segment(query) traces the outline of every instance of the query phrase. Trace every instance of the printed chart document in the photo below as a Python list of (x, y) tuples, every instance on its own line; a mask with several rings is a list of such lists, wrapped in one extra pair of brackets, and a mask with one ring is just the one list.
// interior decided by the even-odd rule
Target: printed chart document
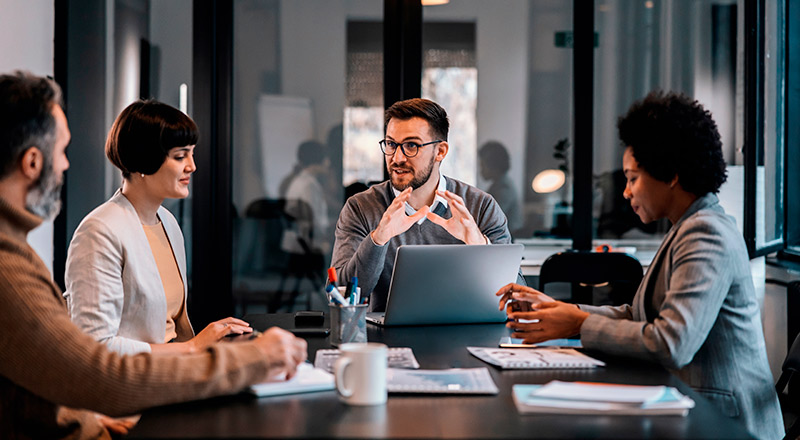
[(518, 384), (513, 386), (513, 397), (518, 410), (522, 414), (602, 414), (625, 415), (670, 415), (685, 416), (695, 404), (693, 400), (672, 387), (660, 386), (640, 386), (597, 383), (552, 381), (544, 385), (526, 385)]
[(604, 362), (600, 361), (569, 348), (500, 348), (478, 347), (467, 347), (468, 351), (474, 356), (490, 364), (506, 369), (550, 369), (573, 368), (595, 368), (599, 366), (605, 366)]
[(330, 390), (335, 388), (334, 378), (332, 374), (324, 370), (318, 368), (314, 368), (311, 364), (304, 362), (298, 366), (297, 374), (292, 379), (279, 381), (265, 382), (253, 385), (246, 391), (258, 397), (262, 397), (301, 393)]
[[(411, 348), (407, 347), (390, 347), (387, 351), (388, 368), (418, 369), (420, 366), (415, 357)], [(320, 349), (316, 351), (314, 367), (333, 373), (333, 365), (340, 355), (339, 349)]]
[(425, 393), (448, 394), (498, 394), (498, 390), (487, 368), (469, 368), (463, 369), (457, 368), (441, 370), (414, 370), (390, 368), (387, 371), (387, 388), (389, 393)]

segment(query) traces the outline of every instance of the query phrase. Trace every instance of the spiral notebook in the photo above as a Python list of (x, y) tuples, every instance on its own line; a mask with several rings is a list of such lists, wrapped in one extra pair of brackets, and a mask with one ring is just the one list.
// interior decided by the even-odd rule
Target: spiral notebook
[(603, 362), (583, 354), (573, 349), (567, 348), (543, 348), (539, 349), (533, 348), (528, 349), (512, 348), (467, 347), (468, 351), (474, 356), (488, 363), (504, 369), (551, 369), (574, 368), (594, 368), (605, 365)]
[(498, 389), (486, 367), (480, 368), (456, 368), (440, 370), (415, 370), (388, 368), (387, 373), (387, 388), (389, 393), (414, 393), (437, 394), (498, 394)]

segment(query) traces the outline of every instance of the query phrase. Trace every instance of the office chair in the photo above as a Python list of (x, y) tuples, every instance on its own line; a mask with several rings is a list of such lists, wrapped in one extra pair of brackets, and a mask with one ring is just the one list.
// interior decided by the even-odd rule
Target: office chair
[[(785, 411), (788, 409), (791, 414), (798, 415), (800, 407), (800, 380), (795, 376), (800, 370), (800, 334), (795, 338), (782, 367), (782, 373), (777, 382), (776, 389), (781, 401), (781, 408)], [(796, 420), (787, 429), (786, 435), (783, 439), (795, 439), (800, 437), (800, 424)], [(788, 384), (788, 394), (783, 393)]]
[[(558, 282), (571, 284), (571, 294), (569, 302), (598, 305), (615, 305), (630, 304), (643, 277), (643, 269), (638, 259), (627, 253), (607, 252), (566, 251), (551, 255), (541, 266), (539, 278), (539, 290), (543, 292), (546, 284)], [(608, 292), (605, 298), (593, 298), (594, 288), (602, 288)]]

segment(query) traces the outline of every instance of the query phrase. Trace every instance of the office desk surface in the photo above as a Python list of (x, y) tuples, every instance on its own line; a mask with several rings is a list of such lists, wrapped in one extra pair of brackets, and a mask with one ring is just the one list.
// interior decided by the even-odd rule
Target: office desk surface
[[(459, 367), (488, 367), (500, 391), (498, 396), (462, 396), (390, 395), (387, 404), (374, 407), (353, 407), (339, 402), (335, 391), (291, 395), (257, 399), (244, 395), (230, 396), (148, 410), (128, 438), (451, 438), (458, 439), (481, 438), (708, 438), (731, 439), (750, 437), (741, 425), (728, 419), (688, 387), (658, 365), (588, 353), (607, 362), (607, 367), (593, 370), (499, 370), (482, 362), (468, 353), (466, 346), (493, 346), (508, 332), (502, 324), (381, 328), (368, 325), (368, 339), (399, 347), (411, 347), (423, 370)], [(518, 415), (511, 394), (511, 385), (519, 383), (542, 384), (554, 379), (651, 385), (664, 384), (674, 386), (695, 399), (696, 407), (685, 417), (590, 416), (560, 415)], [(244, 318), (257, 329), (262, 330), (274, 325), (286, 328), (293, 327), (293, 314), (251, 315)], [(309, 337), (309, 360), (317, 349), (330, 347), (327, 337)]]

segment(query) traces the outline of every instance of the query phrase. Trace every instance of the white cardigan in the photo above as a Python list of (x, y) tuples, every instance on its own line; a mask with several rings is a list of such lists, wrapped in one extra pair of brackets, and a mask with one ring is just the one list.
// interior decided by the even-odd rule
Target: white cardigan
[[(113, 197), (87, 215), (76, 229), (69, 247), (65, 273), (66, 290), (64, 294), (72, 319), (82, 330), (120, 354), (132, 354), (150, 351), (150, 343), (164, 343), (167, 311), (166, 297), (155, 259), (135, 208), (118, 189)], [(183, 235), (173, 215), (162, 206), (157, 212), (172, 248), (184, 285), (184, 304), (186, 300), (186, 261)], [(183, 315), (174, 322), (178, 340), (187, 340), (194, 336), (184, 305)]]

